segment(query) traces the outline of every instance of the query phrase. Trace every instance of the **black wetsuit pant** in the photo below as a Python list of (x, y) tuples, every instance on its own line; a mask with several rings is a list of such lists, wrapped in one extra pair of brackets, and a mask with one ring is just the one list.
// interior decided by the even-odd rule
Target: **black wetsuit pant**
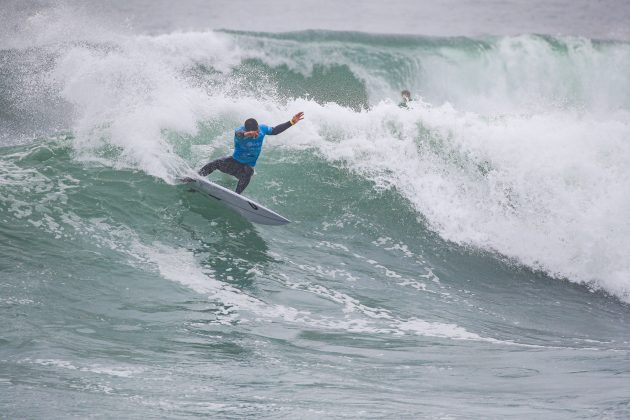
[(232, 175), (238, 179), (238, 183), (236, 189), (236, 193), (241, 194), (243, 190), (247, 187), (254, 172), (253, 167), (237, 161), (230, 156), (212, 161), (201, 168), (198, 173), (203, 176), (207, 176), (215, 170), (217, 169), (224, 173)]

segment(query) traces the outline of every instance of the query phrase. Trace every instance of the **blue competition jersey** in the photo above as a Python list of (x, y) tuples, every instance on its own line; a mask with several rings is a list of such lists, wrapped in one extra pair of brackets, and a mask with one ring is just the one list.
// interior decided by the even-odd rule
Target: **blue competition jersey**
[(259, 134), (257, 138), (245, 137), (240, 138), (236, 136), (236, 132), (241, 131), (246, 131), (244, 126), (235, 129), (234, 142), (234, 152), (232, 157), (239, 162), (252, 166), (256, 166), (256, 162), (261, 152), (263, 142), (265, 135), (270, 134), (273, 128), (266, 125), (259, 125)]

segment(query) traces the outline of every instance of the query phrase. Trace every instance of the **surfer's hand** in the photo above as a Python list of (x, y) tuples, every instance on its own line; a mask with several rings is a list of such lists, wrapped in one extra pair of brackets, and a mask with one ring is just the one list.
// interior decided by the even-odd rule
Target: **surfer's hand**
[(291, 121), (292, 125), (294, 125), (298, 122), (302, 120), (304, 118), (304, 114), (303, 112), (299, 112), (292, 117)]
[(255, 131), (248, 131), (243, 133), (243, 136), (246, 137), (251, 137), (253, 138), (258, 137), (259, 133), (257, 130), (253, 130)]

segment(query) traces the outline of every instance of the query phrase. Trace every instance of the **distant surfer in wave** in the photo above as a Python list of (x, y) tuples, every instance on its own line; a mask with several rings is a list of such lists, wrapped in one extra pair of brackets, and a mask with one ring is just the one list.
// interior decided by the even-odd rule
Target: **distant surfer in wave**
[(265, 135), (276, 135), (283, 132), (303, 119), (304, 112), (299, 112), (286, 122), (272, 127), (265, 125), (259, 125), (255, 119), (251, 118), (246, 120), (243, 126), (235, 129), (234, 142), (234, 151), (232, 156), (225, 157), (212, 161), (201, 168), (198, 173), (202, 176), (207, 176), (217, 169), (225, 173), (232, 175), (238, 179), (238, 183), (236, 189), (236, 193), (241, 194), (249, 183), (254, 171), (254, 167), (261, 152), (263, 142)]
[(411, 94), (409, 90), (404, 90), (401, 92), (402, 100), (399, 104), (399, 107), (404, 108), (408, 108), (408, 103), (412, 101)]

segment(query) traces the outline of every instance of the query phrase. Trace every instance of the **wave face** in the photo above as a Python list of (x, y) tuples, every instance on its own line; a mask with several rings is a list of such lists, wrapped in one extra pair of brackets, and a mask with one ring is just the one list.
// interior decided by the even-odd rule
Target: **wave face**
[[(438, 38), (313, 31), (279, 34), (221, 31), (171, 33), (152, 36), (107, 30), (85, 18), (82, 25), (70, 27), (59, 24), (67, 9), (40, 14), (0, 43), (0, 167), (0, 193), (2, 214), (3, 320), (26, 312), (27, 319), (14, 318), (4, 339), (6, 371), (28, 376), (39, 370), (68, 382), (49, 385), (61, 393), (75, 385), (90, 400), (104, 393), (113, 396), (106, 409), (141, 415), (196, 413), (235, 416), (257, 413), (277, 417), (284, 384), (255, 396), (255, 378), (274, 368), (287, 384), (298, 371), (310, 376), (320, 365), (321, 383), (339, 385), (338, 371), (353, 369), (351, 360), (367, 359), (350, 377), (360, 391), (370, 387), (369, 370), (383, 354), (408, 360), (411, 375), (428, 375), (451, 388), (438, 369), (453, 369), (459, 352), (479, 351), (488, 372), (481, 380), (498, 390), (507, 376), (527, 381), (549, 368), (549, 362), (525, 349), (568, 355), (599, 349), (592, 362), (610, 372), (623, 362), (615, 352), (627, 352), (630, 290), (630, 43), (531, 35), (477, 38)], [(299, 111), (304, 111), (307, 119), (280, 136), (269, 138), (247, 194), (295, 221), (284, 230), (251, 226), (237, 216), (176, 185), (176, 178), (231, 150), (230, 131), (249, 116), (274, 126)], [(297, 415), (355, 415), (342, 402), (351, 395), (367, 408), (366, 415), (408, 414), (404, 401), (413, 401), (413, 394), (398, 387), (401, 400), (380, 411), (361, 398), (377, 397), (385, 390), (373, 389), (365, 395), (324, 393), (324, 400), (303, 407), (285, 402), (284, 408)], [(7, 413), (44, 414), (24, 407), (41, 392), (13, 381), (6, 402)], [(446, 352), (435, 371), (427, 372), (410, 348), (430, 343)], [(131, 392), (166, 375), (190, 393), (175, 400), (156, 387), (146, 394)], [(241, 370), (248, 401), (226, 405), (240, 387), (231, 374), (247, 354), (259, 357), (262, 364)], [(412, 412), (417, 416), (444, 416), (457, 393), (452, 391), (435, 404)], [(539, 408), (522, 407), (522, 415), (550, 414), (554, 399), (531, 392)], [(453, 415), (503, 416), (510, 412), (464, 404)], [(220, 390), (215, 403), (198, 403), (210, 377), (229, 386)], [(205, 371), (190, 368), (203, 348), (217, 351)], [(497, 348), (516, 348), (505, 353), (506, 371), (496, 371), (490, 355)], [(414, 99), (406, 109), (398, 106), (401, 89), (409, 89)], [(31, 348), (23, 339), (43, 326), (48, 329)], [(328, 359), (340, 347), (349, 358), (345, 363)], [(169, 368), (179, 357), (191, 362), (180, 371)], [(627, 413), (627, 402), (619, 394), (619, 413)], [(612, 401), (624, 387), (606, 390)], [(104, 347), (92, 357), (85, 353), (99, 346), (97, 336)], [(406, 379), (394, 376), (383, 379), (390, 385)], [(65, 413), (86, 415), (74, 405)], [(461, 374), (478, 375), (469, 364)], [(588, 406), (606, 415), (604, 408), (594, 403)], [(558, 381), (573, 381), (559, 372)], [(147, 355), (136, 350), (145, 343)], [(129, 405), (115, 406), (122, 397)]]
[[(311, 32), (277, 35), (210, 32), (116, 38), (107, 42), (71, 43), (35, 46), (25, 50), (4, 50), (6, 72), (20, 80), (5, 81), (16, 100), (5, 104), (8, 126), (22, 124), (23, 110), (39, 113), (38, 132), (70, 121), (77, 158), (98, 160), (117, 168), (129, 167), (170, 182), (180, 173), (207, 160), (209, 154), (191, 151), (202, 143), (226, 153), (230, 145), (225, 133), (251, 114), (274, 125), (299, 108), (309, 115), (301, 129), (269, 142), (269, 155), (276, 149), (307, 150), (334, 165), (340, 165), (374, 182), (376, 189), (395, 188), (435, 232), (447, 240), (497, 253), (553, 276), (593, 285), (628, 301), (630, 264), (626, 257), (630, 248), (629, 200), (625, 196), (630, 176), (630, 128), (627, 122), (630, 105), (630, 45), (535, 36), (480, 40), (381, 36), (352, 33)], [(394, 102), (402, 88), (410, 88), (416, 99), (408, 110), (398, 108)], [(25, 59), (38, 63), (15, 75), (15, 69), (25, 67)], [(70, 108), (71, 117), (60, 113)]]

